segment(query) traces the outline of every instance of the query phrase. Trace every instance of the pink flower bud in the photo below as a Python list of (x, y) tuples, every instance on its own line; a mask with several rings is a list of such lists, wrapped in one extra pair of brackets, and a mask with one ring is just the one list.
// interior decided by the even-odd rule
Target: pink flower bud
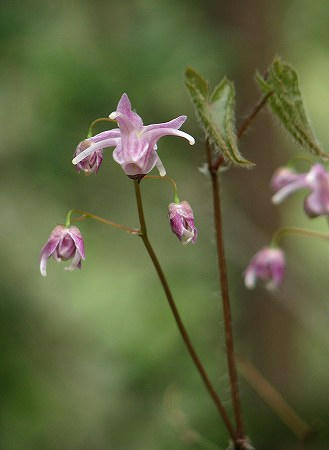
[[(97, 173), (97, 172), (103, 160), (103, 149), (97, 149), (86, 157), (86, 158), (80, 161), (76, 166), (78, 171), (83, 171), (87, 176), (93, 173)], [(75, 157), (85, 150), (91, 145), (91, 140), (87, 139), (78, 144), (74, 156)]]
[(250, 289), (255, 287), (257, 279), (258, 278), (266, 282), (266, 288), (270, 290), (277, 288), (283, 280), (285, 268), (285, 257), (284, 253), (281, 249), (268, 247), (265, 247), (258, 252), (257, 252), (251, 260), (245, 272), (245, 286)]
[(40, 271), (42, 276), (47, 276), (46, 267), (48, 259), (53, 256), (56, 261), (64, 261), (72, 259), (71, 265), (65, 268), (67, 270), (73, 270), (77, 268), (81, 269), (81, 259), (85, 260), (84, 243), (83, 238), (78, 228), (74, 226), (67, 227), (58, 224), (51, 233), (47, 242), (41, 250), (40, 263)]
[(181, 242), (185, 245), (191, 242), (195, 243), (197, 236), (197, 230), (194, 223), (194, 217), (193, 212), (191, 207), (187, 201), (183, 201), (179, 203), (171, 203), (169, 206), (169, 210), (168, 214), (172, 231), (173, 231)]

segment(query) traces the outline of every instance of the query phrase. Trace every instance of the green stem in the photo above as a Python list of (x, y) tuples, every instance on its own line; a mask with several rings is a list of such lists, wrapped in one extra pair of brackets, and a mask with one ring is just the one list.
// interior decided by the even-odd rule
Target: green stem
[[(136, 235), (140, 234), (140, 230), (136, 229), (120, 224), (118, 224), (114, 222), (93, 214), (82, 210), (77, 209), (73, 209), (68, 212), (67, 217), (66, 226), (70, 226), (70, 220), (75, 221), (82, 220), (85, 218), (92, 218), (92, 219), (102, 223), (122, 230), (130, 234)], [(74, 213), (80, 214), (81, 218), (75, 218), (71, 219), (71, 215)]]
[(71, 216), (74, 211), (72, 208), (71, 210), (69, 210), (66, 216), (66, 220), (65, 225), (67, 228), (70, 227), (71, 221)]
[(278, 246), (279, 241), (281, 240), (284, 235), (289, 234), (295, 234), (304, 236), (309, 237), (314, 237), (322, 239), (329, 241), (329, 234), (315, 231), (307, 229), (296, 227), (283, 227), (279, 229), (278, 229), (273, 235), (271, 243), (272, 246)]
[(103, 117), (105, 118), (98, 118), (96, 119), (92, 122), (91, 123), (88, 130), (88, 138), (90, 138), (93, 134), (93, 128), (97, 123), (106, 121), (107, 122), (115, 122), (115, 121), (107, 117)]
[(193, 361), (211, 397), (214, 402), (227, 429), (233, 441), (236, 442), (237, 439), (232, 425), (225, 409), (221, 401), (209, 379), (207, 374), (193, 346), (180, 316), (166, 278), (158, 259), (152, 247), (148, 237), (141, 195), (140, 184), (138, 180), (134, 180), (135, 193), (140, 224), (141, 231), (140, 236), (149, 255), (159, 278), (175, 320), (182, 338)]

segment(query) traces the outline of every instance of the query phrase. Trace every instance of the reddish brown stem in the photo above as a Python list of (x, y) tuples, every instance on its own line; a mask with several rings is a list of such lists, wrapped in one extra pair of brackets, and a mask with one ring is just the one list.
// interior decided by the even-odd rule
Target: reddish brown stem
[(265, 105), (270, 96), (274, 93), (270, 92), (267, 94), (262, 98), (260, 100), (246, 118), (241, 125), (238, 130), (237, 135), (238, 138), (241, 138), (244, 133), (250, 125), (253, 120), (258, 113)]
[(236, 365), (234, 355), (234, 349), (232, 323), (232, 317), (230, 303), (226, 262), (224, 249), (223, 230), (221, 206), (220, 187), (220, 183), (218, 173), (218, 169), (220, 166), (216, 160), (215, 167), (212, 161), (212, 154), (209, 142), (207, 140), (206, 145), (206, 149), (208, 164), (212, 185), (214, 215), (219, 274), (221, 289), (222, 300), (224, 320), (226, 352), (230, 383), (233, 407), (237, 430), (238, 439), (244, 441), (244, 432), (242, 419), (240, 398)]

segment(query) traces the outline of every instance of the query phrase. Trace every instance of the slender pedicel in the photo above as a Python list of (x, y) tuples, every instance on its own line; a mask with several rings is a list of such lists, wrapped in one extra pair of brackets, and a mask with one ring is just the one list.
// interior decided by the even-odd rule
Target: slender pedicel
[(77, 209), (73, 209), (68, 212), (67, 216), (67, 220), (74, 222), (75, 221), (82, 220), (79, 218), (75, 218), (71, 219), (71, 215), (74, 213), (80, 214), (83, 218), (90, 218), (97, 221), (107, 225), (109, 225), (115, 228), (120, 229), (130, 234), (134, 235), (138, 235), (140, 234), (140, 230), (129, 227), (125, 225), (119, 224), (101, 217), (85, 211)]
[(285, 235), (290, 234), (301, 235), (307, 237), (313, 237), (329, 241), (329, 233), (318, 232), (313, 230), (306, 229), (297, 227), (283, 227), (279, 229), (273, 234), (271, 245), (276, 246), (278, 246), (280, 241)]
[(172, 185), (174, 193), (174, 201), (175, 203), (179, 203), (180, 200), (179, 200), (177, 184), (175, 180), (167, 175), (163, 176), (152, 175), (148, 175), (143, 178), (145, 179), (152, 179), (163, 180), (168, 181)]
[(98, 118), (91, 122), (91, 123), (88, 130), (88, 138), (92, 137), (93, 133), (93, 129), (96, 124), (102, 122), (109, 122), (113, 123), (114, 122), (111, 118), (107, 117), (101, 117), (103, 118)]

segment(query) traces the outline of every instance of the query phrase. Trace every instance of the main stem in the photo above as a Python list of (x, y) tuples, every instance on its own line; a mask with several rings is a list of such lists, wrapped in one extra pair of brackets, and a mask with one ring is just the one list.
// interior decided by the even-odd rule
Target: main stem
[(211, 397), (214, 402), (227, 429), (233, 441), (237, 442), (236, 434), (225, 409), (210, 380), (192, 344), (181, 318), (177, 308), (172, 294), (165, 276), (157, 257), (148, 238), (140, 188), (140, 184), (138, 180), (134, 180), (136, 199), (141, 231), (140, 235), (157, 273), (168, 301), (171, 310), (183, 340), (192, 359)]
[(225, 336), (226, 352), (229, 375), (233, 408), (236, 423), (238, 440), (244, 440), (244, 432), (242, 418), (240, 397), (239, 390), (237, 372), (234, 354), (234, 349), (232, 323), (232, 318), (229, 293), (226, 262), (224, 248), (223, 231), (221, 205), (220, 188), (220, 183), (218, 175), (218, 167), (213, 168), (211, 149), (208, 140), (206, 143), (206, 150), (209, 170), (212, 184), (213, 200), (214, 216), (216, 236), (217, 251), (219, 274), (224, 318)]

